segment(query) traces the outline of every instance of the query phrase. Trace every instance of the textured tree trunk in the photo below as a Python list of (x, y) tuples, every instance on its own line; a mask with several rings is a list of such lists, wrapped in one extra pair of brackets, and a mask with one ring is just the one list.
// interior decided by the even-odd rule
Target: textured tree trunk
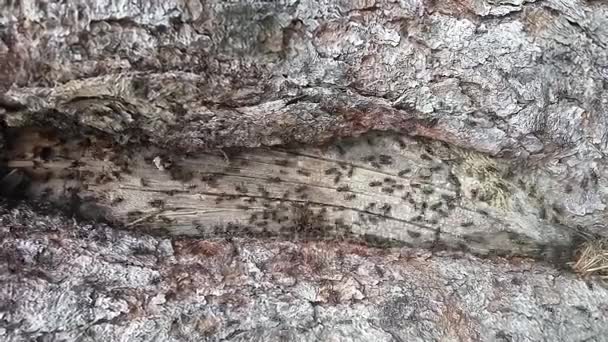
[[(0, 112), (3, 118), (3, 177), (0, 182), (2, 195), (58, 205), (64, 214), (23, 204), (11, 209), (4, 203), (2, 247), (7, 257), (0, 276), (7, 285), (0, 295), (0, 332), (7, 340), (47, 339), (232, 340), (314, 339), (409, 340), (605, 340), (608, 291), (576, 278), (570, 267), (585, 246), (598, 246), (601, 265), (601, 239), (608, 237), (605, 227), (608, 173), (604, 157), (608, 144), (608, 5), (602, 1), (525, 0), (171, 1), (80, 1), (61, 3), (0, 1)], [(598, 265), (579, 260), (574, 271), (599, 278), (608, 276)], [(98, 222), (91, 226), (71, 223), (64, 215)], [(107, 261), (111, 276), (93, 262), (96, 258)], [(39, 259), (50, 252), (54, 262)]]

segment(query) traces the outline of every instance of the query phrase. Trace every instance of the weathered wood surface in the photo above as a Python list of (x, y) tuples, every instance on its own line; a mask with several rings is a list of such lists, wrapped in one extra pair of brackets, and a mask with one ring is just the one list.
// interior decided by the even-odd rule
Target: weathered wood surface
[(76, 211), (90, 219), (103, 219), (120, 223), (130, 229), (155, 228), (169, 234), (207, 237), (236, 236), (281, 237), (285, 239), (353, 239), (374, 244), (461, 249), (484, 255), (491, 254), (532, 256), (550, 260), (568, 261), (585, 232), (564, 224), (564, 210), (559, 200), (545, 197), (522, 171), (483, 155), (438, 143), (412, 140), (403, 136), (384, 134), (369, 134), (360, 139), (345, 140), (320, 148), (270, 148), (197, 154), (182, 156), (167, 153), (155, 147), (112, 148), (107, 142), (75, 139), (62, 143), (55, 137), (30, 131), (11, 138), (15, 147), (9, 155), (8, 167), (23, 170), (33, 178), (29, 196), (67, 202), (78, 196)]

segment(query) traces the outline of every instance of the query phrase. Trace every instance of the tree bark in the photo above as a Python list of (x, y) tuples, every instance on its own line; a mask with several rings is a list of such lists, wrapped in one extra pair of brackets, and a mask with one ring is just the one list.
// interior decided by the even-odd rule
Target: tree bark
[[(581, 299), (583, 286), (569, 272), (551, 270), (547, 264), (566, 269), (581, 246), (606, 237), (607, 172), (604, 154), (608, 148), (608, 5), (600, 1), (538, 0), (409, 1), (85, 1), (47, 4), (27, 1), (0, 3), (0, 113), (3, 118), (3, 195), (48, 201), (80, 219), (106, 222), (115, 228), (102, 228), (129, 240), (206, 246), (222, 254), (232, 248), (260, 257), (271, 253), (279, 259), (284, 251), (326, 250), (334, 258), (343, 248), (360, 248), (388, 264), (397, 255), (428, 249), (434, 257), (417, 262), (432, 268), (461, 267), (463, 274), (489, 272), (501, 279), (511, 271), (541, 274), (530, 282), (547, 291), (549, 274), (569, 279), (564, 288), (576, 288), (575, 301), (588, 310), (574, 313), (576, 319), (605, 307), (605, 288), (596, 287), (597, 303)], [(428, 324), (441, 335), (428, 335), (427, 328), (401, 323), (387, 328), (374, 320), (360, 321), (361, 309), (354, 302), (347, 304), (357, 318), (343, 334), (352, 337), (358, 334), (356, 326), (377, 331), (374, 339), (537, 340), (534, 334), (500, 330), (495, 323), (478, 319), (495, 308), (467, 308), (446, 316), (433, 316)], [(208, 339), (279, 338), (285, 326), (291, 337), (327, 336), (308, 326), (304, 331), (279, 324), (270, 329), (257, 320), (247, 328), (227, 328), (228, 317)], [(551, 340), (571, 340), (574, 332), (601, 341), (601, 321), (588, 321), (587, 336), (579, 330), (544, 330)], [(28, 334), (40, 335), (31, 327), (13, 328), (29, 308), (10, 318), (4, 334), (16, 340)], [(177, 318), (176, 329), (193, 329), (176, 317), (195, 309), (186, 306), (160, 314), (167, 322)], [(443, 288), (420, 304), (401, 303), (398, 311), (429, 306), (443, 296)], [(529, 323), (547, 305), (527, 296), (533, 311), (517, 316)], [(58, 231), (65, 235), (85, 229), (56, 216)], [(192, 274), (189, 258), (178, 258), (165, 268)], [(86, 315), (73, 332), (66, 332), (69, 339), (88, 330), (95, 320)], [(430, 281), (435, 287), (454, 282), (453, 274), (437, 272)], [(12, 231), (4, 242), (14, 255), (18, 249)], [(342, 265), (331, 271), (348, 280), (352, 271)], [(379, 298), (385, 298), (397, 283), (382, 283)], [(549, 301), (565, 311), (566, 293)], [(68, 267), (55, 272), (80, 283), (80, 275), (71, 275)], [(25, 276), (5, 273), (13, 287)], [(137, 324), (131, 314), (120, 316), (120, 323)], [(69, 259), (79, 255), (75, 250), (56, 251)], [(59, 334), (62, 317), (46, 333)], [(394, 272), (410, 272), (413, 266), (405, 262)], [(157, 237), (126, 234), (123, 229), (152, 234)], [(198, 294), (185, 292), (184, 300), (194, 303)], [(466, 285), (486, 281), (479, 276), (466, 279)], [(103, 259), (124, 252), (104, 249)], [(30, 240), (50, 232), (25, 232)], [(428, 279), (413, 280), (412, 287), (424, 287)], [(100, 280), (96, 286), (106, 292), (113, 288)], [(85, 244), (86, 238), (74, 237), (70, 244)], [(130, 328), (111, 336), (126, 339)], [(383, 311), (386, 303), (365, 302)], [(153, 285), (154, 299), (165, 285)], [(340, 301), (322, 304), (336, 311)], [(308, 281), (322, 288), (323, 277)], [(257, 308), (266, 297), (250, 299)], [(240, 294), (254, 296), (255, 286)], [(209, 270), (216, 278), (226, 270)], [(489, 284), (488, 292), (505, 284)], [(271, 278), (273, 270), (258, 271)], [(61, 312), (61, 304), (47, 310)]]
[(549, 339), (556, 341), (605, 341), (608, 330), (608, 290), (532, 260), (479, 259), (462, 253), (443, 252), (433, 255), (425, 250), (407, 248), (391, 251), (338, 242), (302, 242), (238, 239), (230, 240), (171, 239), (113, 229), (99, 224), (88, 225), (78, 224), (47, 209), (20, 207), (2, 210), (0, 285), (0, 335), (3, 341), (55, 340), (78, 341), (323, 341), (535, 341)]

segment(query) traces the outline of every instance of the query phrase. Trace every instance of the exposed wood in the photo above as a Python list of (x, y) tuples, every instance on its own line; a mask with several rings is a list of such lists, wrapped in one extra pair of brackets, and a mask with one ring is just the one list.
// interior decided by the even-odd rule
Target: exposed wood
[(81, 138), (63, 142), (33, 129), (15, 132), (8, 167), (26, 171), (33, 180), (29, 195), (55, 201), (79, 199), (79, 212), (89, 218), (118, 222), (130, 229), (160, 229), (168, 234), (209, 237), (252, 236), (291, 239), (350, 239), (374, 244), (459, 249), (479, 254), (521, 255), (562, 262), (570, 257), (581, 235), (558, 221), (564, 214), (531, 197), (520, 177), (500, 161), (443, 144), (388, 134), (369, 134), (361, 138), (342, 140), (320, 148), (264, 148), (181, 155), (168, 154), (157, 147), (121, 147), (111, 142)]

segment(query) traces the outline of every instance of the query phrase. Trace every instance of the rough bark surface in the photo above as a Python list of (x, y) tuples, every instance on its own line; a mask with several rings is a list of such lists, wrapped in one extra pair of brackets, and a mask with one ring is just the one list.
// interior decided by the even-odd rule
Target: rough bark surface
[(57, 124), (90, 127), (126, 141), (135, 137), (192, 151), (213, 147), (274, 145), (294, 142), (314, 144), (339, 136), (351, 136), (371, 129), (394, 130), (436, 138), (494, 154), (543, 154), (575, 147), (606, 151), (606, 72), (608, 65), (608, 7), (601, 1), (552, 0), (534, 1), (380, 1), (146, 1), (140, 2), (82, 1), (48, 4), (41, 2), (3, 2), (3, 84), (15, 84), (4, 97), (13, 110), (6, 117), (11, 126), (42, 117)]
[[(49, 334), (48, 339), (197, 339), (200, 333), (212, 340), (257, 339), (502, 340), (607, 340), (600, 312), (606, 309), (606, 292), (547, 266), (565, 266), (581, 241), (607, 236), (608, 171), (605, 160), (608, 140), (608, 6), (604, 1), (527, 0), (165, 1), (69, 1), (56, 3), (0, 0), (0, 113), (3, 117), (1, 194), (54, 201), (75, 215), (163, 238), (130, 234), (106, 227), (74, 225), (61, 216), (43, 218), (25, 208), (4, 212), (7, 267), (0, 276), (5, 278), (7, 305), (0, 305), (1, 332), (15, 341)], [(129, 274), (131, 266), (142, 270), (126, 280), (114, 275), (84, 277), (93, 261), (55, 265), (29, 259), (19, 247), (39, 244), (68, 260), (91, 258), (109, 259), (118, 274)], [(297, 266), (320, 251), (327, 254), (330, 277)], [(343, 255), (364, 267), (391, 267), (389, 273), (358, 280)], [(288, 263), (294, 273), (286, 286), (269, 258)], [(173, 276), (188, 282), (183, 292), (172, 290), (174, 302), (163, 299)], [(470, 255), (456, 260), (450, 253), (428, 259), (420, 249)], [(298, 295), (302, 282), (317, 292), (309, 301)], [(116, 237), (105, 242), (90, 242), (91, 231)], [(108, 293), (107, 311), (90, 291)], [(400, 253), (376, 250), (369, 246), (404, 248)], [(348, 287), (320, 297), (323, 289), (333, 286)], [(209, 302), (208, 296), (233, 299), (237, 302)], [(390, 304), (395, 293), (402, 293), (399, 304)], [(199, 253), (219, 264), (207, 265)], [(36, 292), (39, 300), (21, 301)], [(36, 315), (54, 318), (41, 324)], [(129, 252), (141, 244), (144, 253)], [(148, 299), (161, 302), (152, 310)]]
[(47, 216), (23, 206), (8, 209), (3, 204), (0, 215), (2, 241), (0, 245), (0, 338), (4, 341), (380, 341), (605, 341), (608, 334), (608, 290), (530, 260), (479, 259), (465, 254), (444, 253), (433, 255), (426, 250), (404, 249), (391, 251), (344, 243), (273, 242), (243, 239), (226, 240), (170, 239), (112, 229), (103, 225), (83, 225), (51, 212)]

